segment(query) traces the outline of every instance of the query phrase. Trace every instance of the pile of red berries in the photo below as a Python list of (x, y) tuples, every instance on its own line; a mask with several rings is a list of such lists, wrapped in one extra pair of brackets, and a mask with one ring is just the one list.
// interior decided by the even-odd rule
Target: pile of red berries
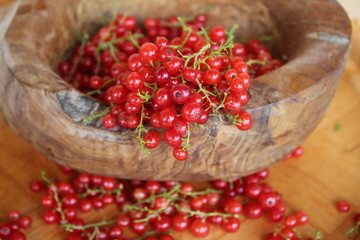
[[(217, 180), (210, 182), (211, 186), (204, 190), (196, 190), (193, 185), (174, 181), (155, 181), (121, 180), (109, 177), (104, 177), (82, 173), (69, 172), (72, 176), (71, 181), (55, 182), (42, 175), (43, 183), (47, 184), (46, 194), (41, 198), (41, 205), (47, 209), (43, 215), (43, 220), (49, 224), (60, 224), (69, 234), (68, 240), (107, 239), (136, 240), (140, 239), (151, 240), (168, 240), (175, 239), (169, 234), (172, 230), (182, 232), (187, 230), (197, 237), (206, 237), (210, 231), (210, 225), (221, 227), (225, 231), (230, 233), (238, 231), (241, 224), (239, 218), (241, 214), (250, 219), (256, 219), (266, 214), (268, 221), (282, 224), (277, 231), (267, 236), (265, 240), (282, 240), (287, 239), (298, 240), (295, 227), (306, 225), (309, 217), (303, 212), (285, 215), (286, 207), (281, 199), (281, 195), (262, 181), (270, 175), (267, 169), (257, 173), (241, 178), (222, 180)], [(87, 223), (79, 217), (79, 213), (87, 213), (114, 204), (118, 206), (119, 214), (117, 218), (94, 223)], [(37, 192), (42, 189), (39, 185), (42, 181), (35, 181), (29, 187)], [(130, 229), (137, 237), (128, 238), (125, 229)]]
[(32, 224), (32, 219), (28, 216), (21, 216), (18, 210), (13, 210), (8, 213), (8, 222), (3, 224), (0, 224), (0, 239), (5, 240), (26, 240), (26, 236), (21, 232), (21, 228), (22, 229), (26, 230), (30, 228)]
[[(236, 26), (227, 31), (223, 26), (206, 27), (207, 15), (199, 14), (189, 17), (172, 17), (166, 20), (149, 18), (144, 21), (144, 29), (140, 28), (135, 18), (121, 13), (91, 37), (85, 34), (80, 44), (76, 46), (69, 60), (59, 63), (59, 74), (75, 87), (105, 103), (108, 107), (105, 111), (82, 121), (88, 122), (101, 117), (104, 128), (115, 130), (122, 128), (136, 129), (142, 150), (155, 149), (160, 144), (160, 132), (154, 129), (165, 128), (163, 138), (173, 149), (173, 154), (176, 159), (182, 161), (188, 157), (191, 130), (199, 125), (206, 124), (211, 116), (217, 116), (220, 122), (223, 115), (231, 120), (238, 129), (245, 131), (251, 127), (252, 121), (250, 114), (242, 110), (250, 98), (248, 91), (252, 78), (268, 72), (283, 65), (279, 60), (273, 60), (269, 50), (259, 40), (253, 39), (246, 43), (234, 42), (234, 34)], [(152, 130), (146, 129), (144, 125), (151, 125)]]

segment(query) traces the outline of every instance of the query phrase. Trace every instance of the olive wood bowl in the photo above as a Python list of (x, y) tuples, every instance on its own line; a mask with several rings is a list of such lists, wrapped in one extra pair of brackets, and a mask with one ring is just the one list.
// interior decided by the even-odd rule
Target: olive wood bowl
[[(124, 178), (169, 180), (206, 180), (246, 175), (262, 169), (282, 159), (305, 140), (322, 119), (338, 85), (350, 45), (351, 26), (347, 15), (339, 4), (333, 0), (174, 0), (170, 1), (152, 0), (63, 0), (59, 1), (43, 0), (26, 0), (20, 4), (2, 41), (0, 60), (0, 109), (6, 122), (38, 151), (57, 163), (87, 172)], [(102, 111), (105, 106), (73, 88), (57, 75), (57, 65), (75, 42), (75, 34), (85, 29), (91, 33), (100, 27), (100, 16), (109, 16), (118, 8), (120, 12), (129, 12), (141, 21), (147, 17), (168, 17), (174, 15), (188, 15), (208, 5), (214, 6), (209, 12), (209, 25), (221, 24), (228, 27), (236, 23), (240, 26), (236, 33), (237, 38), (251, 38), (271, 35), (276, 37), (270, 47), (277, 57), (286, 56), (287, 62), (280, 68), (253, 80), (250, 92), (252, 98), (246, 109), (253, 116), (253, 127), (248, 131), (240, 131), (227, 121), (217, 126), (214, 118), (203, 128), (197, 128), (192, 134), (189, 158), (184, 163), (174, 159), (170, 147), (163, 143), (149, 154), (141, 151), (134, 131), (127, 129), (112, 131), (102, 129), (100, 120), (86, 125), (81, 123), (83, 119)]]

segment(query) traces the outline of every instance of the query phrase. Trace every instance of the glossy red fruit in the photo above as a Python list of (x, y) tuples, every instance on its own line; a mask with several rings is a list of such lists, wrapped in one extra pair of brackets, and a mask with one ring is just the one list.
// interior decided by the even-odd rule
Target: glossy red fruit
[(53, 224), (58, 222), (58, 216), (56, 212), (55, 214), (55, 212), (51, 210), (48, 210), (44, 212), (42, 217), (45, 223), (49, 224)]
[(156, 92), (154, 98), (154, 103), (158, 104), (161, 108), (167, 107), (171, 105), (171, 94), (169, 89), (163, 88), (159, 88)]
[(182, 135), (186, 134), (188, 130), (189, 125), (188, 124), (182, 117), (177, 117), (179, 118), (176, 118), (172, 127), (172, 128), (177, 134)]
[(131, 221), (129, 216), (127, 215), (120, 215), (117, 220), (117, 222), (116, 222), (119, 227), (123, 228), (129, 226)]
[(225, 108), (224, 108), (226, 112), (232, 115), (236, 115), (240, 113), (241, 111), (242, 105), (240, 99), (235, 95), (231, 94), (227, 96), (224, 103), (225, 104)]
[(177, 57), (173, 57), (168, 61), (167, 61), (165, 65), (167, 70), (172, 74), (175, 75), (179, 75), (184, 66), (184, 60), (181, 58)]
[(295, 227), (297, 224), (297, 219), (295, 215), (288, 215), (288, 217), (287, 215), (283, 221), (284, 226), (289, 227)]
[(145, 147), (149, 149), (153, 149), (157, 147), (160, 143), (160, 134), (156, 131), (150, 131), (143, 136), (143, 140), (145, 141)]
[(145, 80), (144, 79), (140, 74), (136, 72), (133, 72), (129, 74), (126, 80), (126, 87), (131, 91), (136, 92), (142, 88), (144, 84)]
[(167, 143), (169, 145), (173, 147), (177, 147), (181, 145), (182, 141), (181, 135), (177, 134), (174, 130), (170, 129), (167, 129), (164, 134), (164, 139)]
[(256, 202), (251, 202), (245, 205), (243, 210), (246, 217), (253, 219), (257, 219), (261, 217), (262, 215), (262, 211), (260, 205)]
[(32, 225), (32, 221), (31, 217), (27, 216), (22, 216), (21, 218), (20, 216), (19, 223), (20, 227), (24, 229), (29, 229)]
[(143, 222), (132, 222), (131, 225), (131, 230), (138, 235), (143, 235), (146, 231), (148, 226), (147, 223)]
[(170, 91), (170, 95), (173, 102), (177, 104), (183, 104), (187, 102), (190, 98), (192, 92), (191, 88), (188, 85), (181, 83), (173, 86), (172, 87)]
[(11, 221), (17, 221), (20, 217), (20, 215), (19, 211), (15, 210), (12, 210), (8, 212), (8, 219)]
[(225, 212), (231, 214), (240, 214), (242, 210), (242, 205), (239, 201), (235, 200), (230, 200), (226, 201), (224, 208)]
[(158, 57), (158, 47), (154, 44), (149, 42), (144, 44), (140, 47), (139, 52), (140, 60), (145, 64), (155, 63), (157, 61)]
[(300, 226), (306, 225), (309, 221), (309, 217), (308, 216), (305, 212), (301, 211), (299, 212), (298, 212), (295, 214), (297, 225)]
[(113, 129), (116, 125), (117, 121), (116, 117), (110, 114), (108, 114), (103, 117), (102, 123), (104, 127), (104, 128), (109, 129)]
[(188, 157), (188, 151), (183, 149), (182, 147), (175, 147), (173, 150), (173, 154), (174, 158), (180, 161), (185, 161)]
[(262, 209), (266, 211), (271, 210), (276, 205), (277, 201), (277, 194), (272, 192), (268, 192), (268, 193), (263, 192), (259, 194), (258, 201)]
[(203, 109), (201, 105), (197, 103), (193, 102), (191, 102), (183, 105), (181, 112), (182, 116), (184, 120), (191, 123), (196, 122), (198, 121), (201, 116)]
[(233, 233), (237, 231), (240, 227), (240, 220), (238, 218), (232, 217), (226, 217), (222, 223), (222, 227), (226, 232)]
[(204, 72), (204, 81), (205, 83), (210, 85), (214, 85), (219, 83), (221, 79), (221, 74), (219, 70), (215, 69), (209, 69)]
[(184, 215), (180, 214), (176, 214), (172, 219), (172, 228), (176, 231), (182, 232), (187, 230), (190, 224), (189, 218)]
[(251, 128), (252, 124), (252, 119), (251, 115), (247, 112), (243, 111), (244, 112), (240, 112), (237, 118), (237, 123), (235, 125), (237, 128), (243, 131), (245, 131)]
[(33, 192), (40, 192), (44, 189), (44, 185), (43, 182), (39, 181), (32, 181), (29, 186), (30, 190)]
[(177, 118), (177, 111), (174, 109), (169, 107), (165, 107), (160, 111), (159, 116), (161, 122), (161, 126), (165, 128), (171, 129), (175, 122)]
[(271, 211), (270, 209), (269, 216), (269, 217), (272, 222), (281, 222), (279, 221), (283, 220), (284, 216), (284, 212), (277, 209), (272, 209)]
[(116, 104), (121, 104), (125, 102), (127, 98), (128, 92), (129, 92), (125, 86), (121, 85), (117, 85), (112, 88), (111, 97), (112, 102)]
[(205, 237), (209, 234), (210, 230), (209, 225), (206, 221), (204, 221), (201, 219), (196, 219), (198, 220), (194, 220), (191, 224), (190, 231), (195, 237)]
[(168, 216), (164, 215), (159, 218), (155, 218), (155, 219), (153, 223), (154, 228), (157, 232), (161, 232), (162, 233), (168, 231), (171, 227), (171, 220)]
[(343, 212), (345, 213), (350, 211), (350, 205), (347, 201), (343, 200), (342, 201), (338, 201), (336, 204), (336, 209), (337, 207), (338, 211)]

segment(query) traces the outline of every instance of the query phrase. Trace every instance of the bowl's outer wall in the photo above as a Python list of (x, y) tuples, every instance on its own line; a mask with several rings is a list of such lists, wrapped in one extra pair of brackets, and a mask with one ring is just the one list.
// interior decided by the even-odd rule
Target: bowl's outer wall
[[(168, 180), (206, 180), (246, 175), (269, 166), (282, 158), (303, 142), (314, 129), (322, 118), (336, 90), (349, 49), (351, 29), (347, 15), (335, 1), (327, 0), (290, 1), (286, 0), (241, 0), (144, 1), (136, 0), (116, 1), (74, 0), (50, 1), (24, 1), (10, 27), (1, 47), (0, 109), (6, 122), (36, 149), (50, 159), (73, 168), (93, 173), (128, 178)], [(73, 89), (59, 77), (53, 69), (74, 42), (74, 34), (85, 28), (91, 31), (98, 28), (98, 15), (112, 13), (118, 5), (121, 12), (128, 11), (141, 20), (149, 16), (167, 17), (173, 15), (186, 15), (208, 5), (214, 5), (209, 18), (212, 25), (221, 23), (229, 26), (234, 23), (239, 24), (238, 36), (249, 38), (272, 34), (277, 38), (273, 44), (278, 50), (278, 54), (287, 54), (288, 62), (282, 67), (261, 77), (254, 79), (250, 93), (252, 98), (246, 110), (252, 114), (254, 125), (249, 131), (241, 132), (225, 121), (221, 126), (209, 123), (203, 128), (197, 128), (192, 134), (190, 155), (188, 161), (180, 162), (173, 159), (171, 149), (164, 144), (149, 154), (141, 152), (133, 131), (124, 129), (114, 132), (107, 131), (99, 128), (99, 121), (86, 126), (80, 124), (82, 119), (102, 110), (104, 106)]]

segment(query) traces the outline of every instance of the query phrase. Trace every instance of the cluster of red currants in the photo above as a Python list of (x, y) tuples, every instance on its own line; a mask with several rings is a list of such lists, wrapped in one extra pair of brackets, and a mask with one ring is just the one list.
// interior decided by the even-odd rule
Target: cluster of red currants
[[(84, 119), (85, 123), (101, 116), (104, 128), (114, 130), (124, 128), (136, 129), (142, 150), (155, 149), (160, 143), (160, 132), (154, 129), (165, 128), (163, 137), (167, 144), (173, 147), (173, 154), (176, 159), (182, 161), (187, 159), (190, 142), (190, 131), (197, 126), (207, 123), (211, 116), (217, 116), (220, 122), (223, 115), (230, 119), (238, 129), (245, 131), (251, 127), (252, 123), (251, 115), (243, 110), (250, 97), (248, 92), (252, 78), (268, 72), (283, 65), (279, 60), (273, 60), (269, 50), (259, 40), (253, 39), (246, 43), (234, 42), (234, 34), (236, 26), (227, 31), (223, 26), (206, 27), (207, 15), (199, 14), (189, 17), (172, 17), (166, 20), (149, 18), (144, 21), (144, 29), (140, 28), (133, 17), (121, 14), (100, 29), (91, 39), (86, 33), (80, 44), (75, 47), (70, 59), (59, 64), (59, 74), (76, 88), (104, 102), (108, 106), (103, 113)], [(149, 124), (154, 130), (149, 131), (143, 124)]]
[[(106, 239), (136, 240), (140, 239), (151, 240), (171, 240), (175, 238), (168, 233), (172, 231), (182, 232), (187, 230), (197, 237), (205, 237), (209, 234), (211, 225), (220, 227), (226, 232), (235, 232), (241, 227), (239, 218), (242, 213), (247, 219), (257, 219), (266, 214), (270, 222), (281, 223), (281, 228), (267, 236), (265, 240), (282, 240), (287, 239), (298, 240), (296, 227), (306, 225), (309, 220), (307, 214), (301, 211), (294, 214), (286, 215), (286, 205), (282, 202), (280, 193), (273, 191), (269, 184), (262, 182), (269, 176), (269, 170), (264, 170), (242, 178), (212, 181), (206, 190), (196, 190), (192, 184), (170, 181), (161, 182), (157, 181), (120, 180), (110, 177), (104, 177), (82, 173), (77, 173), (66, 168), (65, 172), (71, 175), (71, 181), (54, 182), (48, 179), (43, 172), (42, 177), (43, 181), (33, 181), (29, 187), (35, 192), (43, 191), (45, 182), (47, 184), (46, 193), (41, 199), (42, 206), (48, 209), (43, 213), (43, 220), (49, 224), (59, 224), (69, 233), (68, 240)], [(120, 212), (116, 218), (95, 223), (87, 223), (79, 217), (79, 211), (81, 214), (101, 209), (109, 205), (116, 205)], [(138, 237), (127, 237), (128, 233), (128, 228)]]
[(8, 222), (3, 224), (0, 224), (0, 239), (7, 240), (26, 240), (26, 236), (21, 232), (21, 228), (22, 229), (26, 230), (30, 228), (32, 224), (32, 219), (28, 216), (21, 216), (18, 210), (13, 210), (8, 213)]

